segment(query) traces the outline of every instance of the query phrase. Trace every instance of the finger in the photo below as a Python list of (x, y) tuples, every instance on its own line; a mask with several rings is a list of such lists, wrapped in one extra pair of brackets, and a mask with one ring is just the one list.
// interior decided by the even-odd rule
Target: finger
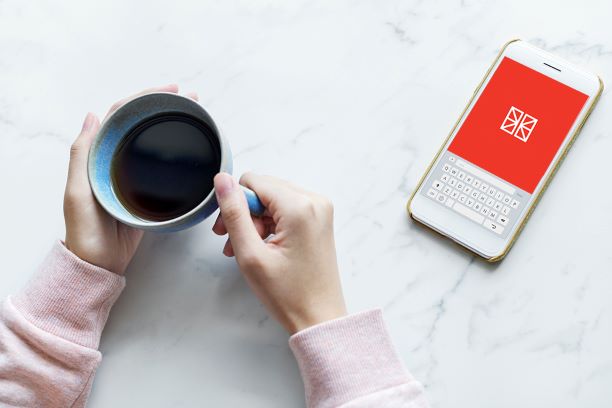
[[(255, 217), (251, 216), (256, 229), (261, 238), (266, 238), (270, 233), (271, 228), (270, 221), (271, 221), (269, 217), (261, 218), (263, 217)], [(223, 235), (227, 234), (227, 230), (223, 222), (222, 214), (219, 214), (212, 228), (213, 232), (218, 235)]]
[[(263, 218), (257, 217), (253, 217), (254, 224), (259, 234), (262, 239), (266, 239), (271, 236), (274, 232), (275, 227), (273, 221), (269, 217)], [(230, 239), (227, 239), (223, 249), (223, 254), (228, 257), (233, 257), (234, 253), (232, 245)], [(228, 232), (225, 229), (221, 216), (220, 215), (214, 225), (221, 225), (225, 232), (217, 234), (220, 235), (224, 235)]]
[(197, 93), (195, 92), (189, 92), (185, 94), (185, 96), (192, 99), (196, 101), (199, 101), (199, 97)]
[(90, 188), (88, 178), (88, 170), (87, 170), (89, 151), (100, 125), (98, 118), (93, 113), (88, 113), (84, 121), (80, 134), (71, 146), (67, 185), (66, 190), (75, 193), (89, 192)]
[[(271, 235), (272, 233), (268, 224), (262, 219), (258, 217), (253, 217), (253, 221), (257, 231), (261, 238), (264, 239)], [(234, 255), (233, 246), (232, 248), (231, 240), (228, 238), (224, 246), (223, 254), (229, 257), (233, 257)]]
[(109, 110), (105, 117), (105, 119), (112, 114), (122, 106), (131, 100), (136, 98), (147, 94), (159, 92), (163, 92), (178, 93), (178, 89), (179, 89), (177, 84), (169, 84), (164, 86), (154, 87), (148, 88), (138, 93), (128, 97), (122, 99), (114, 103)]
[[(273, 234), (277, 233), (276, 232), (276, 225), (272, 217), (266, 216), (268, 217), (263, 217), (262, 219), (266, 227), (266, 231), (267, 235)], [(267, 238), (267, 236), (266, 237), (263, 238)]]
[[(265, 218), (257, 217), (252, 216), (252, 220), (259, 235), (262, 239), (264, 239), (271, 234), (274, 226), (273, 223), (271, 225), (269, 217)], [(217, 235), (223, 235), (227, 234), (227, 230), (223, 222), (223, 218), (219, 215), (216, 220), (212, 228), (213, 232)]]
[(262, 219), (258, 217), (252, 217), (253, 223), (258, 234), (261, 238), (265, 238), (267, 230), (267, 229), (266, 225)]
[(314, 194), (283, 180), (269, 176), (258, 175), (250, 172), (243, 174), (239, 183), (254, 191), (257, 195), (266, 209), (266, 214), (274, 217), (280, 213), (284, 213), (292, 210), (297, 202), (303, 198), (307, 198)]
[(223, 254), (228, 257), (234, 257), (234, 253), (230, 238), (228, 239), (225, 244), (223, 250)]
[(264, 245), (254, 225), (248, 208), (246, 199), (242, 190), (232, 176), (226, 173), (220, 173), (215, 176), (214, 182), (216, 194), (224, 224), (232, 241), (232, 246), (236, 257), (239, 264), (244, 264), (254, 259), (260, 252), (263, 249)]
[(227, 230), (223, 222), (223, 219), (220, 213), (219, 214), (212, 228), (212, 230), (215, 234), (219, 235), (223, 235), (227, 234)]

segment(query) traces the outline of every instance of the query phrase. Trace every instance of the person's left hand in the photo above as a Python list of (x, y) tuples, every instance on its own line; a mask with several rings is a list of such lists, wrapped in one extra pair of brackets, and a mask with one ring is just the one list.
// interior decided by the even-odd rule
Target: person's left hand
[[(82, 260), (116, 273), (123, 274), (127, 266), (131, 260), (142, 238), (143, 232), (120, 223), (103, 210), (94, 197), (89, 184), (87, 167), (89, 150), (100, 126), (100, 121), (94, 114), (88, 113), (84, 121), (81, 132), (71, 147), (68, 175), (64, 198), (64, 214), (66, 229), (65, 244), (67, 248)], [(178, 85), (168, 85), (160, 87), (148, 89), (134, 96), (120, 100), (112, 106), (108, 113), (107, 117), (124, 104), (135, 97), (154, 92), (167, 92), (178, 93)], [(197, 95), (193, 93), (186, 95), (197, 101)]]

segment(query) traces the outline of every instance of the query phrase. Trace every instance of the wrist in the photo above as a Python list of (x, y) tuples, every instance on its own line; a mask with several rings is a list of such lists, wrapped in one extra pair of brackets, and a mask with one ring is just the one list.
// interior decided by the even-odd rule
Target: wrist
[(331, 321), (345, 317), (348, 315), (346, 307), (343, 305), (332, 309), (319, 311), (315, 314), (311, 314), (294, 319), (291, 325), (288, 329), (290, 334), (292, 335), (312, 327)]
[(78, 242), (80, 241), (73, 241), (67, 234), (65, 240), (61, 242), (67, 250), (82, 261), (97, 267), (101, 268), (118, 275), (123, 276), (125, 269), (125, 267), (120, 266), (121, 262), (117, 262), (115, 257), (106, 255), (100, 248), (103, 244), (99, 243), (93, 243), (93, 245), (83, 245)]

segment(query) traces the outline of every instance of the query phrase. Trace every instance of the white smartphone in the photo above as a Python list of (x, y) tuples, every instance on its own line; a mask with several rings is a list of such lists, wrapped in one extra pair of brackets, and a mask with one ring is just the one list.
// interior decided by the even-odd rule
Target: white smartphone
[(411, 217), (492, 262), (501, 260), (507, 253), (525, 224), (537, 202), (594, 106), (604, 87), (599, 77), (521, 40), (513, 40), (506, 44), (475, 91), (470, 101), (410, 198), (407, 207)]

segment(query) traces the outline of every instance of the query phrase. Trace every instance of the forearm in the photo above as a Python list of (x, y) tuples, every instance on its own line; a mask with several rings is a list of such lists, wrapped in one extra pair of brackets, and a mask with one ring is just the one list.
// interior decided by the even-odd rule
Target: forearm
[(85, 405), (96, 368), (102, 359), (98, 349), (99, 339), (110, 309), (124, 287), (124, 278), (115, 274), (82, 261), (67, 250), (61, 243), (57, 243), (43, 263), (39, 271), (23, 290), (2, 302), (0, 314), (0, 404), (9, 406), (80, 407)]
[(407, 372), (396, 353), (388, 334), (380, 310), (375, 310), (338, 319), (315, 326), (291, 336), (290, 345), (298, 362), (304, 382), (307, 405), (312, 408), (333, 407), (354, 408), (376, 406), (423, 408), (428, 407), (422, 386)]

